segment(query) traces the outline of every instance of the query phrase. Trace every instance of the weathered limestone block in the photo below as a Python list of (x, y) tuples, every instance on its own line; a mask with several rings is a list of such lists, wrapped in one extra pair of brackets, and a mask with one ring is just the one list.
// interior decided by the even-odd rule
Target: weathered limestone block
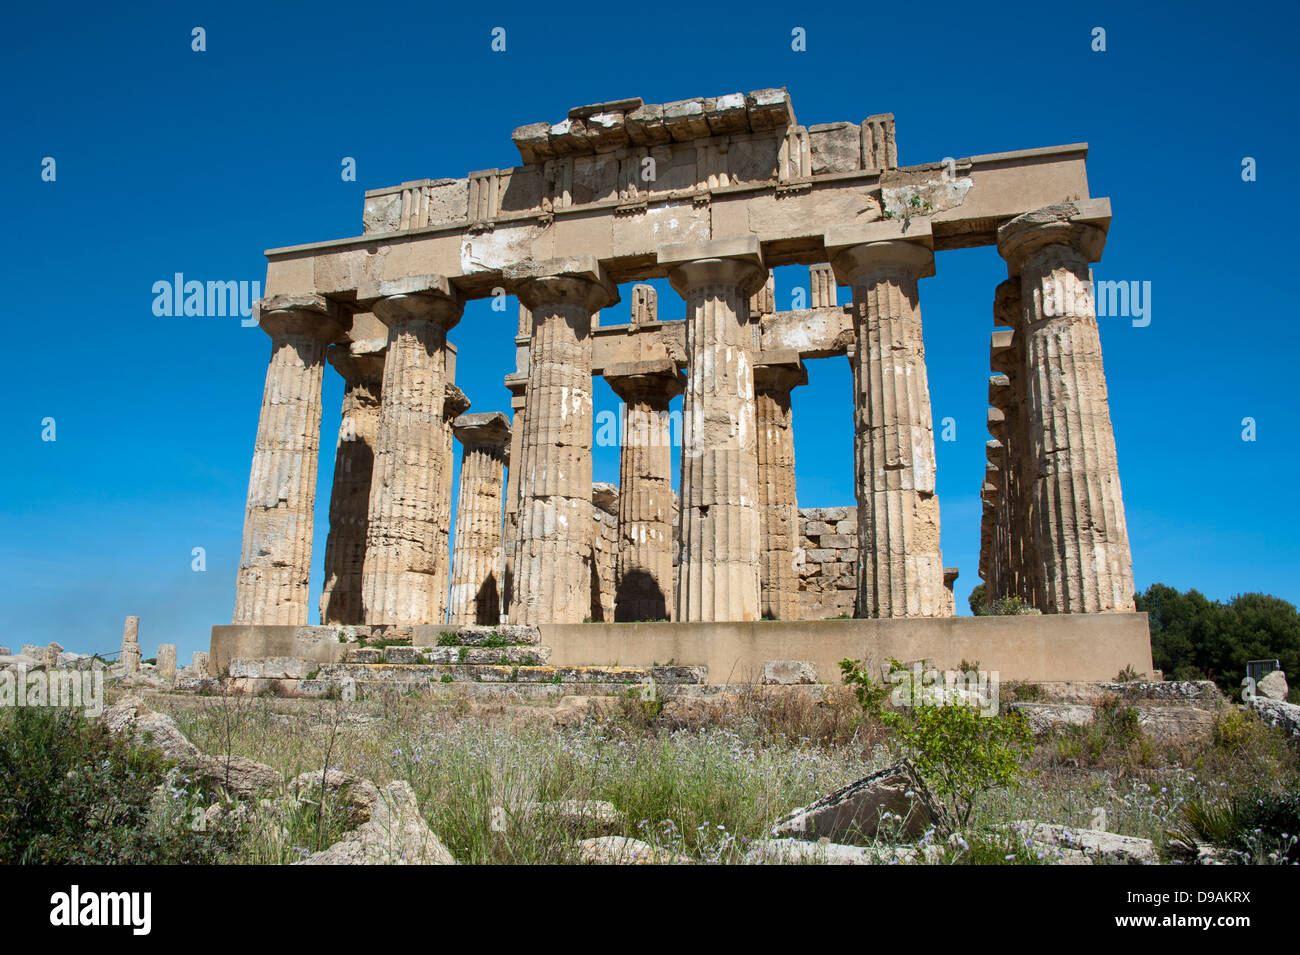
[(577, 256), (570, 259), (518, 265), (506, 269), (506, 278), (516, 284), (516, 294), (532, 314), (534, 330), (529, 351), (529, 374), (525, 403), (522, 453), (526, 471), (521, 474), (519, 536), (512, 623), (581, 623), (590, 613), (591, 484), (592, 398), (591, 313), (617, 301), (617, 289), (605, 276), (593, 256)]
[(749, 296), (767, 279), (755, 240), (744, 241), (671, 246), (660, 249), (660, 262), (673, 264), (669, 277), (673, 287), (687, 301), (686, 338), (688, 369), (683, 412), (683, 445), (681, 459), (681, 551), (677, 596), (677, 621), (759, 620), (759, 499), (752, 357), (755, 344), (749, 326)]
[(1012, 276), (1020, 276), (1022, 308), (1015, 334), (1023, 337), (1028, 419), (1032, 444), (1026, 474), (1035, 475), (1030, 516), (1041, 581), (1042, 610), (1046, 612), (1132, 611), (1134, 602), (1132, 566), (1097, 325), (1090, 289), (1089, 262), (1099, 259), (1106, 234), (1098, 225), (1083, 221), (1077, 205), (1068, 203), (1019, 216), (998, 228), (998, 248)]
[(1289, 691), (1288, 685), (1283, 670), (1273, 670), (1260, 679), (1256, 688), (1258, 694), (1266, 698), (1279, 701), (1285, 701)]
[(196, 675), (205, 676), (210, 675), (210, 658), (208, 652), (200, 651), (194, 651), (192, 657), (191, 668)]
[[(859, 595), (857, 617), (943, 616), (944, 612), (943, 566), (939, 543), (939, 505), (935, 490), (935, 450), (917, 286), (919, 278), (934, 274), (928, 224), (914, 219), (905, 234), (891, 223), (828, 233), (827, 246), (836, 249), (832, 261), (838, 281), (852, 287), (856, 340), (851, 355), (855, 400), (855, 473), (859, 502)], [(868, 241), (848, 245), (854, 236)]]
[(768, 684), (783, 685), (814, 684), (818, 682), (818, 673), (816, 664), (810, 661), (794, 660), (778, 660), (774, 661), (766, 661), (764, 665), (763, 683)]
[(365, 812), (366, 822), (348, 832), (343, 839), (297, 863), (305, 865), (455, 865), (455, 859), (428, 826), (422, 815), (414, 792), (409, 783), (397, 779), (378, 791)]
[(335, 461), (324, 566), (325, 582), (320, 601), (321, 623), (355, 625), (364, 623), (362, 585), (367, 535), (369, 503), (380, 412), (384, 341), (362, 341), (349, 346), (335, 345), (329, 348), (327, 358), (344, 379), (344, 397)]
[(161, 644), (158, 649), (156, 666), (158, 674), (164, 679), (171, 680), (175, 678), (177, 667), (177, 647), (172, 644)]
[(452, 424), (463, 448), (456, 522), (454, 557), (450, 599), (450, 622), (454, 625), (498, 623), (502, 614), (501, 592), (504, 563), (502, 534), (503, 479), (512, 437), (508, 420), (502, 412), (459, 415)]
[(141, 654), (138, 639), (139, 617), (133, 615), (126, 617), (124, 627), (121, 651), (121, 660), (124, 676), (128, 676), (138, 673), (141, 659)]
[(793, 388), (807, 383), (807, 372), (795, 351), (769, 356), (765, 363), (756, 366), (754, 376), (756, 412), (761, 564), (760, 579), (760, 612), (764, 618), (786, 620), (799, 618), (799, 579), (794, 566), (799, 529), (796, 489), (791, 393)]
[(308, 616), (313, 514), (320, 434), (321, 390), (326, 345), (340, 336), (347, 321), (327, 299), (314, 295), (293, 299), (271, 298), (261, 304), (259, 325), (271, 336), (272, 345), (250, 477), (233, 623), (240, 624), (306, 625)]
[(862, 154), (862, 136), (860, 126), (847, 121), (809, 126), (808, 131), (813, 175), (852, 171), (861, 168)]
[(440, 604), (436, 591), (440, 563), (448, 559), (439, 549), (436, 500), (443, 487), (443, 470), (450, 468), (442, 423), (446, 398), (446, 331), (459, 319), (462, 305), (458, 294), (443, 277), (419, 276), (399, 282), (383, 283), (372, 293), (374, 314), (389, 328), (368, 515), (366, 550), (363, 572), (363, 602), (367, 624), (410, 624), (435, 622)]
[(793, 811), (774, 824), (771, 833), (773, 837), (793, 837), (808, 840), (826, 838), (835, 843), (849, 844), (871, 841), (879, 829), (889, 833), (900, 832), (914, 837), (920, 835), (940, 818), (938, 809), (921, 778), (907, 761), (901, 761), (885, 769), (863, 778), (819, 799), (810, 805)]
[(659, 361), (616, 364), (606, 370), (605, 379), (624, 403), (624, 433), (620, 453), (620, 481), (615, 621), (670, 620), (674, 612), (673, 550), (670, 402), (685, 387), (671, 359)]
[(810, 306), (814, 309), (832, 307), (837, 307), (838, 293), (835, 276), (832, 267), (828, 264), (812, 265), (809, 270), (810, 284)]

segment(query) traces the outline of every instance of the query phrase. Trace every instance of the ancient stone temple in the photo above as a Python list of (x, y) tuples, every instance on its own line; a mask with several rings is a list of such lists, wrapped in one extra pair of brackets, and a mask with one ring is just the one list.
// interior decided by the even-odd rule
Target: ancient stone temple
[[(575, 108), (559, 121), (529, 124), (512, 133), (519, 164), (366, 192), (362, 235), (271, 251), (259, 322), (272, 344), (249, 487), (233, 622), (246, 627), (306, 627), (313, 598), (309, 591), (323, 377), (333, 368), (345, 387), (330, 503), (320, 624), (367, 627), (663, 621), (679, 625), (822, 617), (950, 619), (956, 568), (944, 568), (921, 299), (939, 251), (995, 245), (1010, 278), (972, 295), (994, 303), (980, 572), (990, 597), (1017, 596), (1049, 615), (1132, 610), (1134, 580), (1088, 269), (1100, 258), (1111, 216), (1108, 199), (1090, 197), (1082, 143), (899, 167), (894, 116), (802, 126), (784, 89), (653, 105), (634, 98)], [(854, 504), (801, 513), (797, 498), (791, 392), (808, 381), (807, 360), (841, 355), (851, 366)], [(456, 350), (475, 347), (464, 303), (507, 293), (519, 300), (516, 360), (500, 396), (465, 396), (455, 385)], [(620, 485), (592, 490), (593, 380), (603, 376), (623, 402)], [(777, 309), (772, 269), (807, 266), (809, 295), (799, 310)], [(630, 296), (631, 322), (611, 325), (599, 312)], [(662, 303), (650, 279), (665, 279), (679, 300)], [(670, 404), (681, 397), (680, 435), (672, 434)], [(456, 442), (461, 448), (460, 488), (451, 486)]]

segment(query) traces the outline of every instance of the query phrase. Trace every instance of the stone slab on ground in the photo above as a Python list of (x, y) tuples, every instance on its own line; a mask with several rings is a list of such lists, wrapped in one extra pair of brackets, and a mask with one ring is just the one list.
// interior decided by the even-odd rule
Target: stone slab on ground
[(1256, 697), (1247, 704), (1261, 719), (1273, 726), (1283, 730), (1293, 737), (1300, 738), (1300, 705), (1260, 697)]
[(583, 840), (578, 844), (580, 857), (584, 863), (602, 865), (651, 865), (688, 864), (691, 860), (685, 856), (666, 849), (658, 848), (640, 840), (621, 836), (603, 836)]
[(309, 865), (387, 865), (392, 864), (455, 865), (455, 859), (428, 826), (420, 812), (414, 792), (407, 782), (399, 780), (391, 783), (378, 792), (370, 807), (369, 818), (364, 824), (348, 833), (344, 839), (296, 864)]
[(874, 839), (882, 831), (913, 837), (919, 836), (932, 826), (940, 811), (914, 768), (904, 760), (854, 782), (788, 814), (773, 825), (771, 832), (775, 838), (787, 837), (814, 840), (824, 837), (835, 843), (855, 844)]
[(1036, 841), (1057, 847), (1067, 856), (1074, 852), (1094, 862), (1105, 864), (1158, 864), (1159, 860), (1152, 840), (1118, 834), (1102, 830), (1083, 829), (1025, 820), (1011, 824)]

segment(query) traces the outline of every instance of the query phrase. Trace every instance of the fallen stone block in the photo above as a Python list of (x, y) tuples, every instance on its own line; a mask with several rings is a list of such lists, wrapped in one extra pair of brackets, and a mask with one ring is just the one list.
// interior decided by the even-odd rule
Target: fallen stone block
[(823, 840), (814, 842), (789, 838), (756, 840), (745, 853), (743, 864), (814, 865), (888, 865), (935, 864), (942, 858), (943, 848), (934, 844), (924, 847), (883, 845), (865, 846), (844, 845)]
[(649, 865), (688, 864), (691, 860), (685, 856), (666, 849), (658, 848), (640, 840), (621, 836), (602, 836), (583, 840), (577, 844), (582, 862), (599, 865)]
[(624, 828), (626, 818), (611, 802), (596, 800), (562, 800), (549, 802), (528, 802), (519, 807), (516, 813), (529, 823), (556, 824), (569, 831), (599, 834), (616, 834)]
[(289, 657), (274, 657), (262, 659), (235, 658), (230, 661), (229, 674), (231, 678), (269, 679), (302, 679), (310, 677), (320, 668), (321, 664), (308, 659)]
[(1067, 858), (1071, 853), (1079, 854), (1091, 861), (1103, 864), (1158, 864), (1159, 860), (1151, 840), (1108, 832), (1103, 830), (1081, 829), (1029, 820), (1023, 820), (1012, 824), (1013, 828), (1018, 828), (1033, 841), (1059, 848)]
[(790, 660), (765, 661), (763, 680), (765, 684), (785, 685), (808, 684), (814, 684), (818, 682), (818, 674), (816, 664), (810, 661)]
[(792, 837), (809, 840), (826, 838), (835, 843), (855, 844), (871, 840), (879, 834), (919, 837), (940, 818), (940, 810), (914, 768), (904, 759), (885, 769), (856, 781), (802, 808), (795, 810), (776, 822), (771, 831), (774, 837)]
[(1248, 702), (1249, 707), (1262, 719), (1268, 724), (1283, 730), (1292, 737), (1300, 738), (1300, 705), (1293, 704), (1264, 697), (1257, 697)]
[(248, 795), (260, 789), (277, 787), (283, 782), (280, 773), (273, 768), (244, 757), (211, 756), (204, 754), (179, 730), (168, 716), (154, 712), (139, 697), (129, 696), (105, 710), (102, 719), (110, 734), (129, 738), (134, 745), (158, 751), (166, 759), (176, 764), (177, 771), (190, 780), (205, 786), (215, 786), (237, 796)]
[(1290, 690), (1282, 670), (1273, 670), (1264, 676), (1258, 683), (1256, 687), (1256, 694), (1275, 701), (1285, 701)]
[(368, 819), (365, 823), (348, 833), (347, 837), (297, 863), (304, 865), (378, 865), (397, 864), (420, 865), (455, 865), (456, 860), (430, 829), (420, 813), (415, 795), (409, 783), (398, 780), (379, 791), (371, 806)]

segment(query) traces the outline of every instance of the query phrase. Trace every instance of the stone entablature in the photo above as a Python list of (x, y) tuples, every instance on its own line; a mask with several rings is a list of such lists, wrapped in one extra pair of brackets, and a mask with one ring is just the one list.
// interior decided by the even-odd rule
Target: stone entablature
[(642, 212), (649, 203), (690, 197), (728, 186), (773, 182), (796, 185), (827, 174), (866, 171), (874, 174), (897, 167), (894, 120), (890, 113), (869, 117), (860, 124), (847, 122), (799, 126), (785, 90), (763, 90), (652, 106), (635, 99), (575, 108), (561, 123), (535, 123), (518, 128), (512, 136), (524, 165), (511, 168), (481, 170), (459, 179), (424, 179), (365, 193), (364, 233), (382, 234), (452, 226), (480, 226), (517, 216), (549, 215), (563, 209), (608, 205), (624, 213)]

